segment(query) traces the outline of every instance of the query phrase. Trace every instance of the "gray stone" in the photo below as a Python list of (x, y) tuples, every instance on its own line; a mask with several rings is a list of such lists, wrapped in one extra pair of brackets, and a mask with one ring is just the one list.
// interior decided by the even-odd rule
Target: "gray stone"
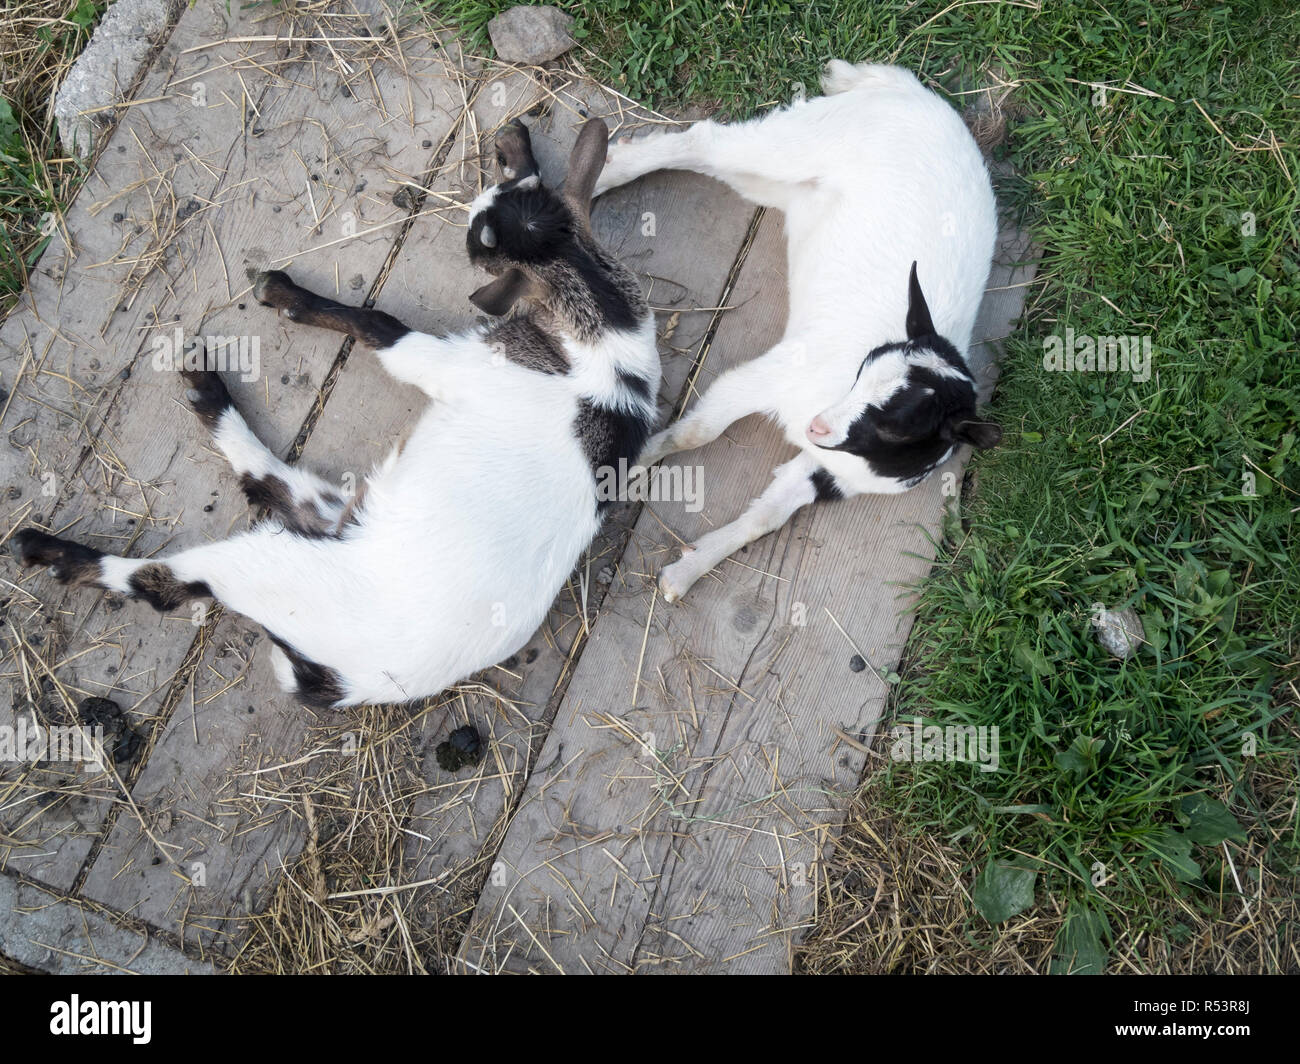
[(88, 44), (71, 68), (56, 92), (54, 111), (64, 151), (85, 160), (94, 153), (104, 132), (112, 125), (112, 111), (97, 110), (122, 101), (157, 42), (180, 9), (183, 0), (115, 0), (108, 9)]
[(116, 925), (102, 914), (51, 895), (0, 871), (0, 953), (27, 967), (57, 974), (112, 974), (127, 971), (139, 974), (216, 974), (213, 965), (192, 959), (150, 935)]
[(566, 52), (576, 43), (569, 32), (574, 22), (573, 17), (551, 6), (521, 6), (512, 8), (494, 17), (488, 24), (489, 36), (499, 59), (503, 61), (528, 65), (537, 65), (554, 59)]
[(1124, 659), (1133, 656), (1145, 641), (1145, 632), (1139, 616), (1134, 610), (1110, 611), (1103, 608), (1095, 612), (1092, 622), (1099, 642), (1113, 657)]

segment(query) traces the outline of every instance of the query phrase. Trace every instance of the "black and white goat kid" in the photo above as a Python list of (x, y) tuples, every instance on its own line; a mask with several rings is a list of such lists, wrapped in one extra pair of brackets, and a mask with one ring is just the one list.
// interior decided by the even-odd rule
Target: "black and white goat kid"
[(646, 467), (673, 453), (706, 445), (741, 417), (762, 411), (776, 419), (800, 454), (776, 470), (774, 481), (740, 518), (705, 535), (660, 573), (660, 587), (670, 602), (684, 595), (696, 580), (744, 545), (782, 526), (797, 509), (818, 499), (904, 491), (920, 483), (962, 443), (989, 448), (1000, 440), (1000, 429), (976, 417), (976, 390), (966, 357), (992, 259), (997, 215), (990, 180), (977, 146), (955, 110), (902, 68), (831, 61), (822, 80), (826, 95), (736, 126), (704, 121), (683, 130), (613, 144), (596, 194), (658, 169), (688, 169), (719, 179), (752, 201), (784, 211), (788, 241), (789, 313), (784, 338), (766, 353), (720, 376), (685, 417), (651, 439), (640, 459)]
[(653, 427), (660, 372), (652, 317), (634, 275), (596, 245), (589, 218), (592, 189), (606, 157), (608, 130), (595, 119), (581, 129), (561, 192), (542, 186), (525, 126), (507, 126), (496, 139), (500, 181), (471, 205), (467, 245), (470, 260), (496, 277), (469, 298), (481, 309), (500, 317), (521, 301), (528, 312), (447, 338), (418, 333), (382, 311), (344, 306), (304, 290), (279, 271), (260, 274), (255, 297), (300, 324), (338, 330), (371, 347), (390, 375), (424, 390), (432, 401), (405, 444), (397, 446), (351, 500), (315, 474), (283, 464), (250, 431), (216, 372), (187, 372), (188, 400), (238, 475), (251, 504), (269, 507), (271, 519), (240, 535), (159, 558), (127, 560), (29, 528), (19, 534), (19, 556), (26, 565), (48, 565), (62, 582), (107, 588), (167, 610), (208, 595), (264, 626), (275, 644), (272, 661), (280, 685), (312, 704), (327, 706), (414, 699), (432, 694), (514, 653), (530, 638), (601, 524), (596, 470), (634, 460)]

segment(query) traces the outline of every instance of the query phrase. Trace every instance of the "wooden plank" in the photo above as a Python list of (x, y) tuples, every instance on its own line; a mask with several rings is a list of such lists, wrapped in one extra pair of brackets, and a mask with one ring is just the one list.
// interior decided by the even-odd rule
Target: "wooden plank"
[[(505, 873), (486, 884), (462, 957), (471, 964), (493, 970), (516, 959), (544, 970), (585, 971), (586, 942), (577, 952), (566, 949), (576, 930), (592, 925), (628, 861), (662, 864), (662, 852), (644, 859), (642, 850), (661, 849), (666, 842), (655, 825), (653, 837), (643, 834), (661, 805), (653, 793), (654, 774), (641, 757), (640, 737), (655, 732), (654, 745), (667, 749), (687, 739), (692, 727), (689, 716), (681, 719), (659, 694), (667, 641), (658, 637), (667, 613), (652, 619), (642, 670), (644, 687), (634, 681), (650, 608), (649, 579), (668, 554), (659, 547), (664, 534), (651, 505), (641, 516), (609, 593), (497, 859)], [(707, 355), (706, 373), (755, 353), (747, 337), (781, 326), (783, 302), (763, 297), (778, 286), (783, 247), (778, 218), (767, 215), (728, 303), (739, 308), (727, 313)], [(732, 612), (701, 609), (700, 645), (708, 648), (712, 668), (724, 675), (737, 674), (754, 640), (729, 623)], [(719, 475), (705, 480), (706, 508), (731, 515), (724, 495), (735, 483)], [(718, 681), (696, 679), (697, 712), (705, 717), (717, 699), (704, 689)], [(620, 909), (636, 905), (630, 892), (641, 887), (624, 887), (614, 898)], [(671, 219), (659, 231), (665, 241), (684, 237), (670, 228)], [(591, 970), (609, 970), (598, 955), (591, 957)], [(533, 923), (540, 916), (557, 934), (549, 935)], [(732, 431), (752, 432), (752, 418)], [(707, 451), (697, 461), (712, 472)], [(630, 921), (639, 927), (643, 914), (632, 912)], [(767, 445), (769, 457), (776, 455), (776, 438)], [(546, 866), (562, 866), (554, 876)]]
[[(694, 588), (683, 604), (669, 608), (638, 587), (613, 591), (562, 705), (499, 857), (507, 876), (486, 886), (461, 955), (467, 966), (492, 970), (772, 972), (786, 970), (800, 930), (814, 919), (823, 856), (862, 768), (861, 746), (882, 710), (887, 688), (870, 669), (854, 673), (848, 663), (858, 650), (879, 669), (894, 668), (911, 624), (909, 601), (897, 588), (925, 575), (944, 506), (944, 473), (960, 474), (956, 459), (914, 493), (806, 508), (785, 528), (755, 543)], [(791, 450), (765, 422), (749, 417), (712, 445), (679, 459), (703, 466), (707, 491), (702, 515), (659, 503), (638, 524), (624, 568), (653, 572), (674, 556), (671, 533), (688, 542), (713, 524), (731, 520)], [(748, 258), (706, 367), (714, 375), (778, 340), (784, 323), (784, 250), (775, 215), (768, 214)], [(1005, 336), (1004, 321), (1019, 311), (1001, 294), (987, 303), (977, 335)], [(1001, 288), (1008, 273), (1000, 267), (990, 284)]]
[[(206, 946), (229, 947), (238, 936), (238, 919), (257, 907), (259, 890), (294, 854), (300, 842), (296, 808), (286, 809), (283, 797), (300, 774), (295, 768), (265, 777), (267, 766), (293, 761), (307, 734), (308, 718), (275, 685), (264, 654), (265, 635), (241, 617), (223, 617), (196, 648), (195, 672), (132, 792), (142, 816), (120, 816), (84, 880), (83, 893)], [(367, 61), (367, 74), (342, 95), (335, 67), (320, 61), (296, 70), (285, 90), (284, 141), (274, 153), (254, 158), (239, 180), (251, 187), (246, 204), (263, 210), (227, 212), (222, 219), (219, 246), (251, 269), (288, 260), (295, 279), (311, 288), (357, 301), (380, 288), (381, 275), (410, 206), (396, 191), (419, 183), (461, 115), (465, 95), (454, 55), (428, 34), (404, 33), (400, 50)], [(343, 347), (337, 334), (292, 327), (250, 301), (247, 312), (226, 308), (242, 329), (261, 329), (265, 373), (248, 389), (231, 388), (246, 417), (272, 448), (286, 454)], [(206, 530), (191, 508), (181, 529), (219, 537), (249, 517), (235, 479), (219, 458), (205, 454), (194, 462), (230, 501), (233, 517)], [(166, 653), (172, 656), (148, 671), (173, 675), (191, 644), (174, 636), (162, 652), (145, 636), (141, 653)], [(313, 213), (267, 212), (273, 194)], [(138, 405), (129, 412), (122, 436), (141, 429)]]
[(127, 972), (156, 975), (214, 974), (213, 966), (187, 957), (140, 927), (129, 927), (115, 915), (70, 900), (6, 873), (0, 873), (0, 953), (29, 967), (53, 974), (107, 975)]
[[(783, 560), (773, 575), (789, 577), (777, 587), (776, 618), (804, 615), (807, 626), (776, 625), (760, 645), (737, 686), (753, 695), (756, 705), (734, 698), (729, 709), (735, 719), (719, 730), (701, 780), (687, 785), (700, 799), (680, 844), (672, 846), (634, 962), (637, 968), (760, 974), (786, 972), (802, 930), (815, 922), (819, 897), (824, 897), (822, 867), (864, 760), (852, 741), (868, 742), (885, 706), (887, 688), (868, 672), (853, 674), (848, 661), (859, 649), (878, 670), (896, 669), (914, 617), (912, 596), (898, 593), (926, 576), (933, 557), (929, 536), (939, 536), (946, 502), (944, 473), (955, 491), (966, 455), (958, 455), (916, 491), (884, 499), (854, 499), (844, 506), (810, 507), (801, 522), (807, 527), (803, 558)], [(1006, 336), (1021, 310), (1023, 286), (1033, 275), (1017, 268), (1028, 247), (1022, 234), (1006, 228), (973, 335), (994, 341)], [(990, 388), (997, 355), (984, 341), (972, 352), (972, 367)]]
[[(99, 532), (122, 546), (143, 529), (142, 548), (156, 549), (163, 537), (144, 516), (155, 508), (159, 491), (124, 473), (110, 428), (114, 410), (155, 374), (134, 371), (147, 364), (152, 334), (173, 324), (173, 289), (206, 238), (207, 221), (220, 209), (225, 170), (237, 154), (250, 110), (262, 102), (271, 76), (236, 69), (242, 50), (230, 45), (186, 57), (186, 49), (255, 26), (251, 18), (232, 24), (208, 8), (185, 12), (138, 93), (154, 103), (130, 107), (67, 216), (66, 224), (33, 272), (29, 289), (0, 332), (0, 373), (9, 394), (2, 414), (8, 449), (0, 448), (7, 503), (4, 534), (27, 522)], [(5, 671), (12, 684), (15, 710), (31, 702), (58, 702), (49, 715), (88, 694), (117, 694), (139, 726), (148, 718), (144, 703), (166, 682), (122, 669), (128, 646), (113, 619), (117, 603), (83, 591), (68, 593), (44, 573), (21, 573), (7, 553), (0, 563), (14, 590), (9, 600)], [(32, 821), (27, 803), (47, 784), (32, 780), (25, 767), (0, 768), (7, 844), (0, 852), (0, 862), (65, 888), (73, 884), (118, 788), (109, 779), (94, 779)], [(82, 656), (76, 633), (97, 613), (103, 651)], [(177, 428), (170, 396), (156, 410), (168, 429)], [(182, 70), (202, 74), (181, 84)], [(152, 425), (147, 439), (163, 439)]]

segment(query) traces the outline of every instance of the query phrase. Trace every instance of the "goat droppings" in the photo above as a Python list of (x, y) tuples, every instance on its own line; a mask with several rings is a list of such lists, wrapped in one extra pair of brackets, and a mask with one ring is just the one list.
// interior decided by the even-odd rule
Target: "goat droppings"
[(443, 770), (454, 773), (467, 765), (481, 760), (484, 750), (484, 744), (476, 727), (472, 725), (465, 725), (453, 731), (447, 740), (437, 746), (435, 752), (438, 763)]

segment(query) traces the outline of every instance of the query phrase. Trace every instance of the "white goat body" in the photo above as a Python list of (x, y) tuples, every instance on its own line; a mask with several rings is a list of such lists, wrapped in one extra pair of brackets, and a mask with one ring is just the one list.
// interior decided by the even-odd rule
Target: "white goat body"
[[(680, 598), (695, 580), (740, 546), (782, 525), (797, 508), (818, 498), (904, 491), (921, 481), (963, 441), (990, 447), (999, 434), (995, 426), (974, 421), (974, 382), (965, 361), (994, 250), (997, 227), (995, 198), (980, 151), (957, 113), (906, 69), (832, 61), (822, 82), (827, 94), (738, 125), (699, 122), (686, 130), (615, 143), (595, 190), (598, 194), (659, 168), (688, 169), (722, 180), (751, 201), (784, 211), (788, 242), (789, 312), (784, 338), (761, 356), (718, 377), (687, 415), (652, 439), (641, 457), (644, 464), (712, 441), (732, 422), (757, 411), (772, 416), (801, 455), (777, 470), (776, 480), (739, 521), (706, 535), (660, 575), (668, 599)], [(909, 313), (918, 325), (930, 324), (927, 332), (909, 335)], [(914, 268), (925, 296), (907, 279)]]
[(352, 501), (316, 474), (286, 465), (256, 439), (214, 371), (187, 372), (190, 402), (241, 480), (251, 503), (270, 507), (273, 519), (242, 534), (154, 559), (124, 559), (29, 528), (18, 534), (22, 561), (50, 566), (63, 582), (105, 587), (167, 609), (208, 594), (265, 627), (276, 646), (271, 660), (282, 687), (322, 706), (410, 700), (432, 694), (516, 652), (532, 635), (599, 528), (605, 503), (597, 497), (597, 469), (633, 459), (653, 425), (660, 372), (653, 320), (634, 276), (596, 246), (589, 224), (590, 189), (606, 153), (607, 129), (595, 119), (579, 135), (563, 195), (541, 188), (525, 129), (508, 126), (497, 140), (502, 171), (514, 174), (472, 205), (467, 243), (471, 259), (498, 277), (470, 297), (483, 309), (501, 315), (519, 298), (532, 303), (531, 314), (444, 338), (415, 332), (381, 311), (343, 306), (299, 288), (283, 273), (261, 274), (254, 295), (296, 321), (347, 332), (370, 346), (391, 376), (421, 388), (432, 401), (404, 445), (395, 448)]

